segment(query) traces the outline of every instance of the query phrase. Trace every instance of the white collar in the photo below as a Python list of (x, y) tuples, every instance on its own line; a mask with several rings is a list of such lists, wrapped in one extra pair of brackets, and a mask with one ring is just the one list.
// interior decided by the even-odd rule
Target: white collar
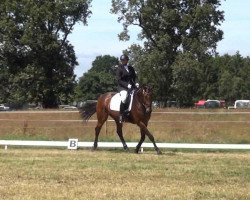
[(127, 72), (129, 72), (128, 65), (126, 65), (124, 66)]

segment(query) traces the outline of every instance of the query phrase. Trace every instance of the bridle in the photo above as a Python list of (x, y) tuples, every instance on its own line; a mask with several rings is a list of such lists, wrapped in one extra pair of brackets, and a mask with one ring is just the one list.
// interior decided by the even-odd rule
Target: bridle
[[(151, 111), (151, 105), (150, 107), (146, 105), (145, 104), (145, 103), (141, 101), (141, 98), (138, 98), (138, 100), (144, 108), (146, 112), (147, 113)], [(146, 95), (149, 95), (149, 92), (145, 91), (141, 86), (137, 91), (136, 89), (136, 94), (138, 94), (140, 92), (144, 93), (141, 95), (145, 95), (146, 92)]]

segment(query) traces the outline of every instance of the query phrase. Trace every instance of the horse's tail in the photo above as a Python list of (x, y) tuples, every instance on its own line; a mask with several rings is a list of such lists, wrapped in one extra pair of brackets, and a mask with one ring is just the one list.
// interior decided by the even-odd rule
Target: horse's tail
[(91, 116), (96, 112), (96, 106), (97, 102), (89, 102), (91, 103), (87, 103), (80, 108), (79, 107), (79, 112), (82, 118), (86, 121), (88, 121)]

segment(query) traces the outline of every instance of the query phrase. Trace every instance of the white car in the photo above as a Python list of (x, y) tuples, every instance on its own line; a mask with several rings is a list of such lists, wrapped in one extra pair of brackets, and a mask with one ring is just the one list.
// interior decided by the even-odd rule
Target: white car
[(11, 109), (3, 104), (0, 104), (0, 111), (7, 111)]
[(62, 109), (67, 110), (77, 110), (77, 107), (73, 106), (66, 106)]
[(250, 100), (236, 100), (234, 104), (234, 108), (236, 109), (237, 108), (250, 108)]

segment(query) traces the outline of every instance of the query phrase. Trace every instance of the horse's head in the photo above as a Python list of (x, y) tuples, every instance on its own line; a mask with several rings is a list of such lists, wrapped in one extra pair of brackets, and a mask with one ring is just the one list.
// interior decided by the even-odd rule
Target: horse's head
[(146, 113), (148, 113), (152, 111), (152, 88), (151, 86), (143, 85), (138, 89), (137, 93), (139, 98), (140, 103), (141, 103), (144, 107), (146, 111)]

